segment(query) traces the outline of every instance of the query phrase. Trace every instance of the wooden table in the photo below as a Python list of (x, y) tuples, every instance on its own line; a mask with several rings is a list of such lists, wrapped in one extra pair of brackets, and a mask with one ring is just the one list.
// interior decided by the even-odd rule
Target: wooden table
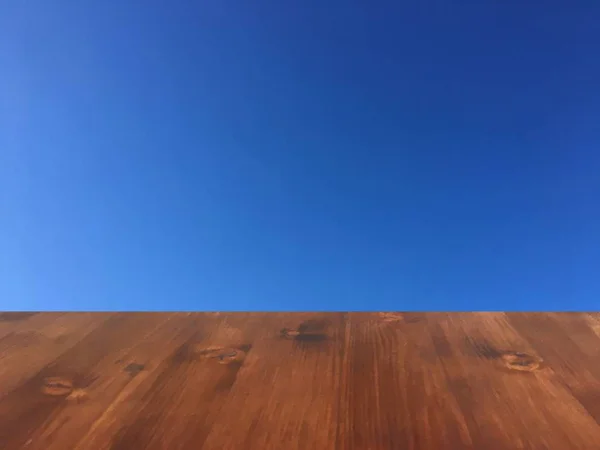
[(259, 450), (330, 449), (374, 450), (379, 449), (557, 449), (600, 450), (600, 314), (403, 313), (0, 313), (0, 449), (56, 450), (255, 449)]

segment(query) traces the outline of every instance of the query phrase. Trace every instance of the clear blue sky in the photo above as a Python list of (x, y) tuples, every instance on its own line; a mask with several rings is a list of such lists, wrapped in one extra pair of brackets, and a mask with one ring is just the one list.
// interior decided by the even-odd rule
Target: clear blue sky
[(412, 1), (304, 0), (141, 1), (3, 0), (0, 6), (0, 309), (181, 309), (340, 310), (600, 309), (600, 2)]

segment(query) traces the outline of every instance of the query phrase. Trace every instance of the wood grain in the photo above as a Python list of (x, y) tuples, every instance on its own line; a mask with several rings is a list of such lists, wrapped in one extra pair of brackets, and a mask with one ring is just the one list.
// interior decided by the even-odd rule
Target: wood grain
[(492, 449), (600, 449), (600, 313), (366, 313), (0, 313), (0, 449), (63, 450), (257, 449), (264, 450), (342, 449), (355, 450), (403, 449)]

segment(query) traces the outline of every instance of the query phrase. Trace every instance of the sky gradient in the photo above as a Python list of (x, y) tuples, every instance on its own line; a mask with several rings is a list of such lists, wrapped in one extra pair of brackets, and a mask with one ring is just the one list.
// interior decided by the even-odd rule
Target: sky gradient
[(409, 2), (228, 0), (212, 1), (141, 1), (7, 0), (0, 3), (0, 309), (101, 310), (600, 310), (600, 2), (427, 1)]

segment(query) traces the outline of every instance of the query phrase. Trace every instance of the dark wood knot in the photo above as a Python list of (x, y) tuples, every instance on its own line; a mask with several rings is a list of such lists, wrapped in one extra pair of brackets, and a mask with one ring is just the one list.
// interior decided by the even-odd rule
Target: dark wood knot
[(133, 362), (129, 364), (123, 369), (123, 370), (128, 373), (133, 377), (145, 369), (145, 365)]
[(295, 329), (297, 330), (285, 328), (280, 331), (280, 337), (287, 339), (292, 339), (296, 341), (303, 342), (320, 342), (325, 340), (329, 337), (326, 334), (318, 331), (309, 330), (303, 331), (305, 330)]
[(471, 353), (478, 357), (487, 359), (491, 360), (495, 360), (502, 357), (503, 352), (497, 349), (496, 347), (486, 340), (480, 340), (471, 338), (467, 336), (465, 339), (466, 347), (469, 351)]

